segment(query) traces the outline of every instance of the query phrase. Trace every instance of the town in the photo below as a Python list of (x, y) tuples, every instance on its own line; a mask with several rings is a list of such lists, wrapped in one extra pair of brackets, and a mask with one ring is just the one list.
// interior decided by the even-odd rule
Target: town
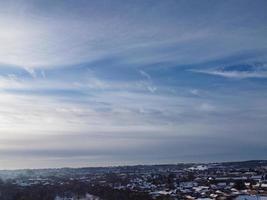
[(198, 163), (163, 165), (145, 165), (129, 166), (107, 167), (71, 168), (23, 170), (0, 170), (0, 176), (1, 180), (0, 185), (0, 200), (21, 200), (23, 199), (32, 200), (42, 199), (47, 200), (106, 200), (129, 200), (133, 199), (136, 200), (159, 200), (200, 199), (204, 200), (213, 199), (235, 199), (240, 200), (267, 199), (267, 161), (246, 161), (242, 162), (206, 163)]

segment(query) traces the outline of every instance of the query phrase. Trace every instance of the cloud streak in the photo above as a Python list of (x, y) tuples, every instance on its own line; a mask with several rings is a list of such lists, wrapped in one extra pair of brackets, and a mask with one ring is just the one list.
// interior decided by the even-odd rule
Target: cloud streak
[(266, 71), (260, 72), (246, 72), (232, 71), (228, 71), (212, 70), (192, 70), (193, 72), (206, 74), (211, 75), (219, 76), (229, 78), (243, 79), (246, 78), (267, 78), (267, 73)]
[(212, 69), (195, 69), (189, 70), (193, 72), (206, 74), (211, 75), (219, 76), (229, 78), (243, 79), (246, 78), (267, 78), (267, 68), (265, 64), (261, 64), (260, 66), (256, 65), (244, 65), (240, 64), (242, 65), (235, 65), (231, 66)]

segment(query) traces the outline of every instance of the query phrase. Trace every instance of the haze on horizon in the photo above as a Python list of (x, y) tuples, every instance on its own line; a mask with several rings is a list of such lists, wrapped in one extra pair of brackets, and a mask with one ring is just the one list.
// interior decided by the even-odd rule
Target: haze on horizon
[(143, 1), (103, 0), (92, 1), (80, 0), (55, 1), (51, 0), (0, 0), (0, 169), (26, 168), (101, 166), (135, 164), (224, 161), (258, 159), (267, 159), (267, 11), (267, 2), (263, 0), (217, 1), (147, 0)]

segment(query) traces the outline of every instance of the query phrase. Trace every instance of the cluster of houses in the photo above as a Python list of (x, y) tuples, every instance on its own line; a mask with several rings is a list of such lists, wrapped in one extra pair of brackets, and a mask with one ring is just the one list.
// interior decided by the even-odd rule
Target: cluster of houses
[(267, 198), (267, 168), (250, 169), (238, 168), (233, 169), (225, 167), (209, 165), (200, 165), (198, 166), (176, 170), (168, 170), (170, 169), (161, 170), (158, 174), (150, 173), (143, 173), (138, 176), (131, 179), (128, 184), (115, 186), (116, 189), (128, 189), (136, 191), (148, 192), (154, 199), (164, 196), (168, 197), (170, 199), (243, 199), (250, 199), (256, 197), (259, 199)]

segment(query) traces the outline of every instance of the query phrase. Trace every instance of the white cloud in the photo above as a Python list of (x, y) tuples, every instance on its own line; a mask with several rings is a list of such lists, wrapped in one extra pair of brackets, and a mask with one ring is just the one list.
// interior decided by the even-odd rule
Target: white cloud
[(192, 94), (198, 96), (199, 94), (200, 93), (198, 89), (191, 89), (190, 92)]
[(252, 72), (244, 71), (231, 71), (215, 70), (211, 69), (209, 70), (190, 70), (190, 71), (198, 73), (208, 74), (211, 75), (220, 76), (228, 78), (244, 79), (245, 78), (267, 78), (267, 71), (256, 71)]
[(149, 80), (151, 79), (151, 76), (149, 74), (142, 70), (138, 71), (140, 72), (140, 74)]

